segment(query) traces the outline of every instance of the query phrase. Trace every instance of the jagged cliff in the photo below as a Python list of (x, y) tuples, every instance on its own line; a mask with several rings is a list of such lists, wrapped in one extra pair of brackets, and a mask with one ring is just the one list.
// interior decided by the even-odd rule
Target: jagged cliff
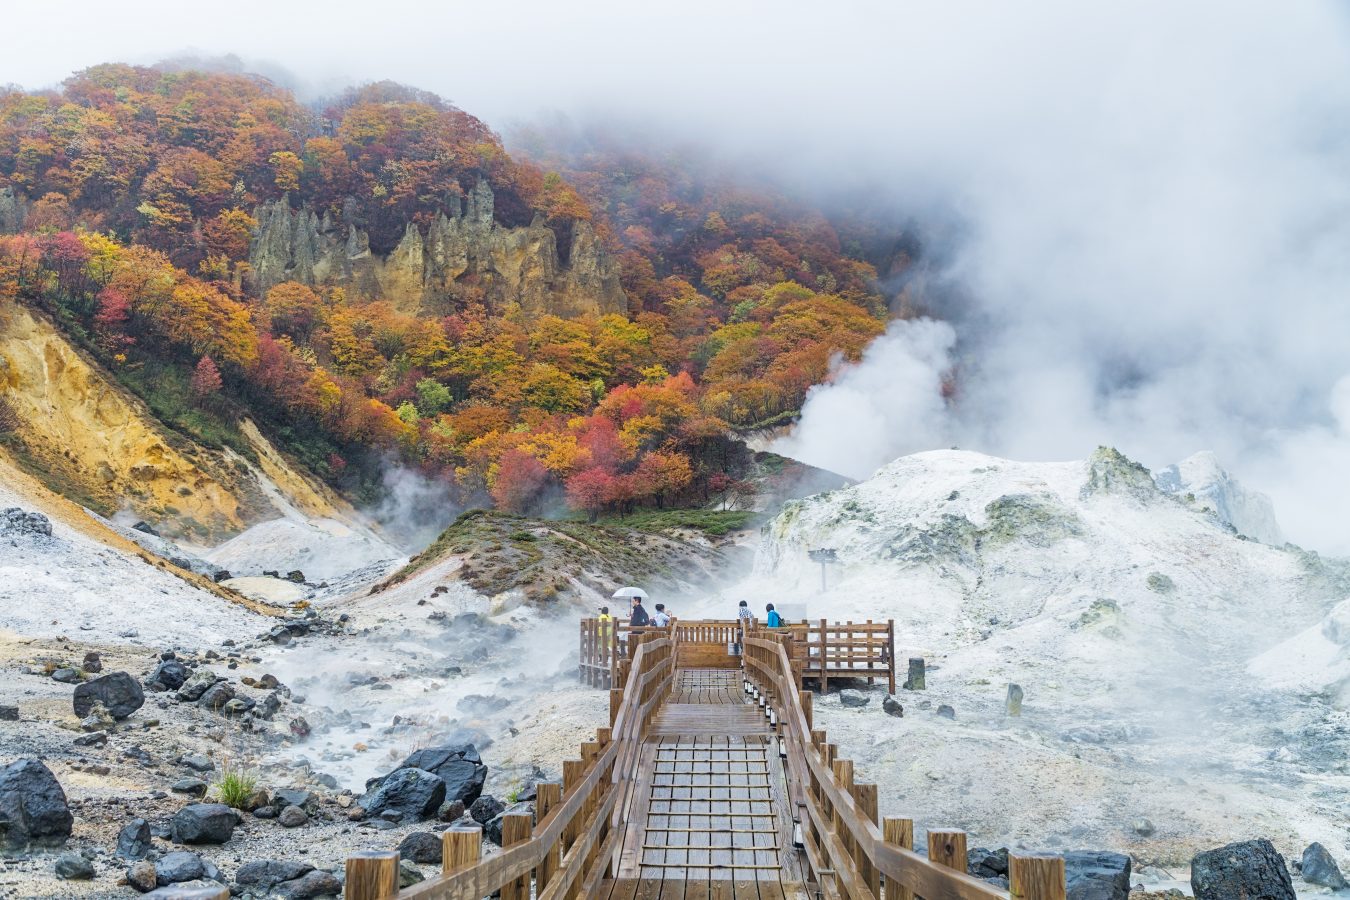
[(241, 429), (258, 456), (256, 465), (230, 450), (211, 450), (163, 429), (141, 401), (113, 382), (97, 365), (77, 350), (50, 321), (18, 304), (0, 305), (0, 393), (7, 419), (1, 424), (14, 459), (56, 491), (108, 515), (127, 508), (169, 535), (186, 537), (199, 542), (214, 542), (256, 522), (277, 517), (289, 505), (315, 516), (342, 517), (351, 509), (324, 486), (292, 468), (249, 421)]
[(0, 187), (0, 233), (10, 233), (17, 232), (22, 229), (27, 215), (27, 200), (22, 194), (17, 192), (10, 186)]
[[(587, 222), (575, 222), (565, 262), (560, 254), (557, 234), (538, 217), (526, 228), (507, 228), (494, 221), (494, 194), (481, 179), (461, 204), (457, 199), (424, 232), (410, 222), (400, 243), (384, 258), (371, 251), (367, 234), (352, 224), (342, 225), (330, 214), (320, 216), (306, 207), (294, 212), (285, 198), (258, 207), (250, 258), (256, 288), (261, 294), (282, 281), (293, 280), (312, 285), (341, 285), (353, 296), (387, 299), (406, 312), (446, 313), (467, 299), (466, 289), (469, 285), (494, 309), (516, 302), (527, 315), (555, 314), (564, 316), (626, 312), (627, 304), (616, 266)], [(351, 207), (340, 218), (351, 221)]]

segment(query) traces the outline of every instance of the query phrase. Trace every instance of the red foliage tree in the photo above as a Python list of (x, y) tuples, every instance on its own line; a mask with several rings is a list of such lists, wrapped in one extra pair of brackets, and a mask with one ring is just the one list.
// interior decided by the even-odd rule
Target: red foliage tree
[(548, 478), (548, 472), (539, 460), (524, 451), (513, 449), (505, 452), (500, 458), (490, 491), (496, 506), (509, 512), (522, 513), (530, 508)]
[(566, 482), (566, 494), (569, 505), (576, 509), (586, 511), (593, 522), (598, 514), (614, 501), (616, 476), (599, 467), (591, 467), (575, 474)]
[(223, 385), (219, 370), (209, 355), (203, 355), (196, 366), (191, 381), (191, 390), (194, 398), (200, 403), (206, 401), (218, 393)]

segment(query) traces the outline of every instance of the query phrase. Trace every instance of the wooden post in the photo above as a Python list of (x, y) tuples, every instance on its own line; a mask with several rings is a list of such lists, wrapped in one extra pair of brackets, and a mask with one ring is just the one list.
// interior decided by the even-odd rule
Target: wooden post
[(623, 690), (618, 688), (614, 688), (610, 690), (609, 719), (612, 727), (616, 722), (623, 699)]
[[(536, 784), (536, 814), (538, 822), (542, 822), (551, 810), (561, 804), (562, 786), (554, 781)], [(545, 856), (536, 870), (536, 889), (540, 894), (551, 883), (558, 869), (560, 857), (556, 843), (546, 849)]]
[(827, 672), (828, 660), (828, 641), (827, 620), (823, 618), (820, 621), (821, 640), (820, 643), (820, 689), (822, 694), (826, 693), (828, 689), (828, 676)]
[(888, 685), (889, 693), (894, 695), (896, 689), (895, 680), (895, 665), (896, 655), (894, 631), (894, 619), (889, 619), (888, 624), (887, 653), (888, 661)]
[[(505, 849), (529, 840), (532, 826), (532, 816), (528, 813), (505, 813), (502, 818), (502, 847)], [(502, 886), (500, 893), (501, 900), (530, 900), (530, 878), (527, 873)]]
[(1009, 855), (1009, 884), (1010, 896), (1016, 900), (1066, 900), (1065, 862), (1062, 857), (1036, 855)]
[(808, 731), (813, 728), (813, 694), (805, 689), (799, 692), (799, 699), (805, 718)]
[(447, 873), (476, 864), (481, 858), (482, 835), (481, 828), (454, 827), (442, 832), (442, 872)]
[[(906, 818), (888, 817), (882, 822), (883, 832), (883, 839), (886, 843), (895, 845), (908, 850), (913, 850), (913, 820)], [(888, 877), (886, 887), (885, 900), (915, 900), (912, 890), (902, 885), (892, 883)]]
[(397, 896), (399, 889), (399, 853), (395, 851), (366, 851), (352, 854), (346, 858), (346, 873), (345, 900), (383, 900)]
[[(853, 796), (861, 814), (873, 823), (877, 824), (878, 810), (878, 786), (873, 783), (854, 783), (853, 788)], [(880, 873), (875, 867), (871, 858), (859, 847), (855, 847), (855, 857), (863, 880), (870, 886), (873, 896), (880, 897)]]
[(930, 862), (964, 873), (968, 873), (967, 838), (965, 831), (949, 830), (931, 831), (927, 833)]
[[(834, 779), (841, 792), (847, 796), (852, 796), (854, 774), (852, 761), (844, 759), (833, 759), (831, 765)], [(833, 810), (833, 828), (844, 847), (845, 852), (856, 860), (854, 842), (844, 823), (844, 811), (837, 808)]]

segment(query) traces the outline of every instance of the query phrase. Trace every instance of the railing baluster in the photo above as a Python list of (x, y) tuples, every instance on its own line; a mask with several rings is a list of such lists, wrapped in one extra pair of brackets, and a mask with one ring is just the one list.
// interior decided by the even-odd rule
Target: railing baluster
[(345, 900), (383, 900), (397, 896), (399, 889), (399, 853), (395, 851), (368, 851), (351, 854), (346, 861)]
[[(886, 843), (895, 845), (907, 850), (913, 850), (913, 819), (894, 817), (888, 817), (883, 820), (883, 839)], [(915, 895), (910, 889), (887, 878), (885, 888), (885, 900), (915, 900)]]

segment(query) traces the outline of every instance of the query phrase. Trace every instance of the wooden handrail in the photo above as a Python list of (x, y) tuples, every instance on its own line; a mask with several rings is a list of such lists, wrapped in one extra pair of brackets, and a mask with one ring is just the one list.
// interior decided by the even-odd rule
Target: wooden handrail
[[(654, 710), (665, 697), (673, 677), (673, 639), (643, 635), (634, 653), (631, 671), (615, 714), (607, 739), (586, 746), (601, 747), (586, 766), (586, 773), (566, 794), (562, 802), (544, 813), (528, 839), (481, 860), (474, 859), (456, 867), (448, 861), (442, 874), (397, 893), (398, 900), (477, 900), (516, 882), (528, 885), (532, 872), (542, 867), (550, 869), (548, 884), (539, 894), (539, 900), (562, 900), (579, 896), (580, 882), (610, 868), (632, 781), (629, 775), (638, 763), (641, 743)], [(348, 881), (346, 900), (385, 900), (393, 895), (368, 887), (365, 881)], [(571, 835), (571, 844), (563, 846), (564, 839)]]
[[(1012, 895), (966, 874), (964, 858), (959, 861), (961, 870), (946, 868), (888, 840), (871, 817), (862, 813), (852, 793), (840, 786), (834, 769), (818, 748), (794, 678), (784, 636), (762, 637), (752, 634), (746, 636), (744, 661), (747, 673), (767, 696), (778, 717), (787, 756), (789, 783), (796, 783), (798, 808), (807, 811), (801, 827), (814, 833), (805, 836), (809, 856), (818, 854), (822, 859), (811, 861), (817, 872), (827, 869), (834, 873), (833, 886), (822, 884), (826, 892), (856, 900), (876, 900), (877, 896), (864, 879), (860, 860), (884, 874), (886, 882), (929, 900), (1009, 900)], [(1065, 891), (1061, 867), (1057, 882), (1054, 876), (1030, 879), (1017, 900), (1063, 900)]]

